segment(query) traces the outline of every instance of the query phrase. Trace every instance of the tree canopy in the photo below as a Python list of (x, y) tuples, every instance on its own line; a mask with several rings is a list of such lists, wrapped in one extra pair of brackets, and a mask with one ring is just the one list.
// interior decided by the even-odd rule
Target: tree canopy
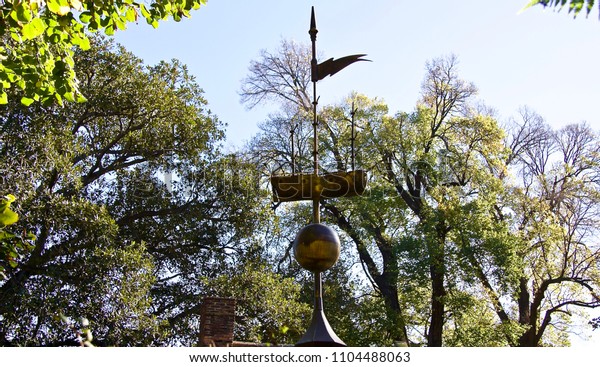
[[(11, 233), (32, 233), (35, 237), (25, 239), (32, 245), (14, 253), (2, 226), (2, 265), (5, 279), (0, 280), (0, 345), (71, 345), (75, 336), (65, 321), (84, 317), (89, 320), (96, 345), (195, 345), (198, 337), (197, 328), (201, 298), (214, 292), (217, 277), (233, 276), (238, 269), (259, 267), (261, 249), (257, 227), (268, 211), (257, 184), (255, 167), (236, 154), (224, 154), (219, 150), (224, 131), (222, 123), (208, 111), (200, 88), (181, 63), (173, 61), (145, 67), (135, 56), (108, 41), (94, 38), (90, 50), (75, 53), (76, 67), (87, 102), (45, 106), (38, 104), (26, 107), (14, 99), (0, 108), (0, 139), (2, 190), (15, 195), (2, 201), (2, 218), (14, 223), (13, 213), (19, 213), (19, 221), (10, 225)], [(245, 321), (251, 326), (260, 314), (264, 315), (263, 304), (250, 303), (241, 307), (252, 311)], [(291, 287), (284, 301), (272, 305), (302, 310), (302, 304), (292, 295), (295, 288)], [(294, 326), (289, 313), (268, 318), (272, 324)]]
[[(597, 156), (600, 138), (584, 124), (570, 125), (559, 131), (552, 131), (539, 116), (527, 110), (522, 110), (521, 121), (513, 121), (503, 128), (489, 108), (474, 100), (477, 90), (474, 84), (460, 78), (457, 57), (447, 56), (427, 62), (420, 98), (414, 110), (390, 115), (386, 103), (354, 93), (340, 104), (319, 107), (321, 171), (325, 172), (350, 171), (350, 120), (353, 115), (358, 131), (356, 165), (370, 172), (369, 186), (363, 197), (348, 199), (330, 199), (322, 202), (323, 218), (339, 229), (344, 245), (354, 248), (342, 253), (361, 265), (368, 283), (359, 292), (379, 300), (382, 334), (394, 343), (414, 345), (520, 345), (527, 346), (567, 344), (563, 323), (577, 310), (599, 307), (598, 247), (596, 227), (600, 205)], [(281, 112), (270, 117), (250, 145), (249, 152), (269, 171), (278, 174), (291, 171), (294, 160), (297, 172), (310, 168), (311, 136), (310, 121), (304, 96), (309, 92), (297, 89), (308, 84), (302, 62), (309, 47), (282, 42), (278, 55), (265, 51), (250, 67), (241, 98), (251, 104), (269, 98), (281, 102)], [(303, 204), (284, 204), (278, 215), (294, 220), (307, 212)], [(260, 83), (264, 79), (263, 70), (280, 70), (268, 82)], [(290, 147), (292, 137), (296, 145), (294, 159)], [(586, 199), (570, 190), (576, 186)], [(278, 69), (277, 65), (289, 65), (286, 69)]]
[(62, 103), (63, 99), (70, 101), (83, 101), (85, 98), (79, 87), (75, 69), (74, 53), (76, 49), (85, 50), (90, 48), (89, 33), (101, 31), (110, 36), (116, 31), (125, 29), (128, 23), (136, 22), (141, 18), (156, 28), (159, 21), (171, 18), (177, 21), (190, 16), (190, 11), (199, 8), (207, 0), (156, 0), (146, 4), (128, 0), (105, 1), (101, 2), (89, 0), (57, 0), (37, 1), (5, 0), (0, 3), (0, 38), (2, 42), (0, 49), (0, 104), (7, 104), (11, 88), (21, 91), (11, 98), (19, 98), (23, 104), (29, 105), (34, 101), (39, 101), (49, 104), (55, 102)]
[[(268, 175), (311, 170), (312, 136), (307, 62), (310, 46), (284, 41), (276, 52), (262, 51), (242, 83), (241, 98), (250, 106), (267, 101), (281, 107), (260, 124), (261, 130), (241, 151), (223, 152), (224, 124), (210, 112), (202, 90), (185, 66), (177, 60), (147, 66), (125, 49), (99, 36), (91, 36), (89, 51), (74, 50), (74, 70), (86, 102), (21, 103), (19, 89), (7, 89), (7, 103), (0, 106), (0, 346), (119, 345), (197, 345), (202, 297), (234, 297), (237, 301), (235, 339), (277, 345), (295, 343), (308, 325), (313, 288), (309, 275), (290, 256), (295, 234), (312, 218), (310, 203), (271, 203)], [(354, 92), (336, 104), (318, 105), (320, 172), (348, 171), (356, 167), (369, 171), (369, 183), (363, 196), (322, 200), (320, 217), (338, 231), (342, 245), (340, 261), (324, 275), (324, 307), (333, 329), (350, 346), (529, 346), (568, 345), (568, 331), (574, 317), (587, 317), (584, 310), (600, 308), (600, 158), (600, 136), (582, 121), (554, 130), (535, 112), (523, 107), (515, 118), (500, 122), (491, 108), (478, 101), (476, 84), (461, 78), (457, 56), (449, 55), (427, 61), (418, 100), (410, 111), (391, 112), (384, 101)], [(598, 318), (590, 319), (590, 329), (598, 327)]]

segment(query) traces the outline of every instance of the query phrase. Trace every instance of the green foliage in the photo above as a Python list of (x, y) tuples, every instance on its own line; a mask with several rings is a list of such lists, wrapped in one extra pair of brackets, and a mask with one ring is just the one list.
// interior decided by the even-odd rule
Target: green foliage
[(447, 297), (447, 306), (451, 309), (453, 313), (450, 324), (446, 328), (445, 345), (453, 347), (462, 346), (468, 347), (485, 346), (489, 347), (508, 346), (504, 338), (502, 333), (495, 330), (496, 326), (496, 321), (493, 314), (487, 306), (485, 301), (477, 298), (467, 292), (462, 292), (458, 290), (453, 290), (451, 294)]
[(522, 10), (522, 11), (536, 5), (541, 5), (545, 7), (552, 7), (561, 9), (568, 5), (568, 12), (571, 13), (572, 12), (574, 17), (577, 17), (584, 9), (587, 17), (590, 13), (595, 3), (595, 0), (531, 0)]
[(171, 18), (178, 22), (184, 17), (189, 17), (191, 11), (205, 4), (207, 0), (155, 0), (148, 4), (140, 3), (130, 0), (105, 1), (101, 2), (88, 0), (5, 0), (0, 5), (0, 38), (3, 44), (0, 48), (0, 104), (7, 104), (10, 89), (18, 89), (21, 103), (28, 106), (36, 100), (48, 105), (54, 102), (62, 104), (63, 100), (83, 102), (85, 98), (81, 92), (75, 72), (74, 50), (86, 50), (90, 48), (89, 32), (103, 32), (109, 36), (118, 30), (124, 30), (128, 23), (137, 22), (140, 16), (149, 24), (156, 28), (159, 21)]
[(33, 249), (32, 241), (36, 239), (32, 233), (27, 233), (23, 235), (19, 235), (11, 232), (5, 228), (18, 222), (18, 214), (13, 211), (10, 206), (16, 199), (11, 193), (0, 199), (0, 281), (7, 278), (5, 271), (16, 268), (20, 259)]
[(300, 301), (300, 285), (291, 278), (286, 278), (272, 273), (266, 266), (248, 263), (232, 274), (222, 275), (207, 281), (207, 292), (208, 296), (231, 297), (237, 299), (236, 312), (236, 323), (234, 333), (235, 340), (251, 341), (276, 345), (294, 344), (303, 335), (305, 326), (310, 322), (311, 305)]
[(93, 345), (141, 345), (192, 344), (197, 338), (198, 301), (206, 290), (200, 279), (211, 279), (231, 271), (238, 258), (257, 258), (261, 252), (257, 228), (267, 209), (259, 199), (263, 192), (258, 185), (256, 166), (236, 154), (224, 155), (218, 149), (224, 135), (221, 122), (208, 112), (202, 91), (182, 63), (174, 61), (148, 66), (122, 48), (99, 37), (92, 37), (91, 50), (75, 52), (76, 68), (82, 92), (88, 97), (86, 103), (67, 102), (63, 106), (35, 104), (26, 107), (13, 97), (0, 110), (0, 169), (3, 189), (19, 198), (17, 212), (23, 213), (19, 221), (8, 227), (16, 233), (25, 233), (28, 228), (35, 234), (34, 250), (22, 253), (14, 268), (6, 265), (6, 279), (0, 281), (0, 345), (72, 345), (75, 335), (57, 315), (88, 318), (94, 335)]
[(9, 225), (13, 224), (18, 221), (18, 215), (13, 211), (10, 208), (11, 203), (15, 201), (15, 197), (11, 194), (9, 194), (0, 200), (0, 228), (4, 228)]
[[(394, 333), (389, 332), (394, 326), (386, 312), (386, 307), (383, 299), (376, 294), (371, 292), (369, 288), (362, 284), (360, 277), (352, 271), (349, 256), (344, 256), (337, 264), (325, 273), (323, 289), (324, 311), (331, 326), (338, 336), (349, 346), (394, 346)], [(311, 280), (304, 283), (304, 294), (307, 302), (312, 302), (313, 284)]]

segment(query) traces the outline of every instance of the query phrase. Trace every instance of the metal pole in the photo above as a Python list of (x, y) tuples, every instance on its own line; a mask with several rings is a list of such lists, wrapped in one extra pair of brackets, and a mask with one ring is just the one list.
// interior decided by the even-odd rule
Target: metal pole
[[(312, 46), (311, 73), (311, 80), (313, 84), (313, 161), (314, 165), (313, 170), (313, 179), (318, 179), (319, 170), (318, 165), (318, 141), (317, 128), (318, 124), (317, 111), (318, 98), (317, 97), (318, 66), (316, 56), (316, 38), (318, 31), (316, 27), (316, 23), (314, 13), (314, 6), (311, 9), (311, 22), (309, 32), (311, 38)], [(320, 223), (320, 196), (313, 193), (313, 223)]]
[(355, 116), (354, 101), (352, 102), (351, 121), (351, 163), (352, 171), (356, 170), (355, 169), (355, 122), (354, 118)]
[(322, 284), (321, 273), (319, 272), (315, 272), (314, 275), (314, 309), (318, 311), (322, 311), (323, 310), (322, 289)]
[(297, 125), (290, 130), (291, 146), (291, 160), (292, 170), (292, 174), (293, 176), (296, 172), (295, 156), (294, 136), (294, 133), (298, 125)]

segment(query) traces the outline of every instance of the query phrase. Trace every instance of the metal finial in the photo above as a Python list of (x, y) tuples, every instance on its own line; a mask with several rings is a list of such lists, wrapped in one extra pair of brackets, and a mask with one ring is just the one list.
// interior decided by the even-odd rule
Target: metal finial
[(315, 17), (314, 6), (312, 6), (311, 9), (311, 19), (309, 33), (311, 37), (311, 40), (314, 41), (316, 40), (316, 35), (318, 32), (317, 28), (316, 27), (316, 22)]

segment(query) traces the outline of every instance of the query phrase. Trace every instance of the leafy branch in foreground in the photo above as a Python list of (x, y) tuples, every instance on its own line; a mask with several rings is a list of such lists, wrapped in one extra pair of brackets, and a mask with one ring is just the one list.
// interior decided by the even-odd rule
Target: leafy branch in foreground
[[(533, 6), (537, 5), (541, 5), (545, 7), (551, 7), (558, 8), (559, 12), (563, 8), (568, 5), (568, 12), (571, 13), (572, 12), (575, 18), (580, 14), (582, 10), (585, 10), (586, 16), (590, 16), (589, 15), (595, 3), (595, 0), (532, 0), (520, 11), (523, 11)], [(599, 4), (599, 12), (600, 10), (600, 2)]]
[(206, 4), (206, 0), (154, 0), (147, 5), (130, 0), (95, 1), (90, 0), (5, 0), (0, 3), (0, 38), (2, 42), (0, 49), (0, 104), (6, 104), (8, 100), (8, 90), (15, 88), (22, 91), (21, 102), (27, 106), (37, 100), (49, 105), (55, 101), (62, 105), (63, 99), (80, 102), (85, 100), (78, 87), (78, 82), (74, 69), (74, 52), (76, 48), (86, 50), (90, 48), (89, 32), (101, 31), (108, 35), (113, 35), (116, 30), (125, 30), (128, 23), (137, 22), (140, 16), (156, 29), (159, 21), (171, 18), (178, 22), (184, 17), (190, 17), (190, 11)]
[(5, 272), (18, 266), (18, 261), (23, 255), (31, 250), (33, 246), (30, 241), (36, 238), (31, 234), (25, 234), (21, 236), (5, 230), (6, 227), (17, 222), (19, 218), (17, 214), (10, 208), (11, 204), (17, 199), (11, 193), (0, 199), (0, 280), (8, 278)]

